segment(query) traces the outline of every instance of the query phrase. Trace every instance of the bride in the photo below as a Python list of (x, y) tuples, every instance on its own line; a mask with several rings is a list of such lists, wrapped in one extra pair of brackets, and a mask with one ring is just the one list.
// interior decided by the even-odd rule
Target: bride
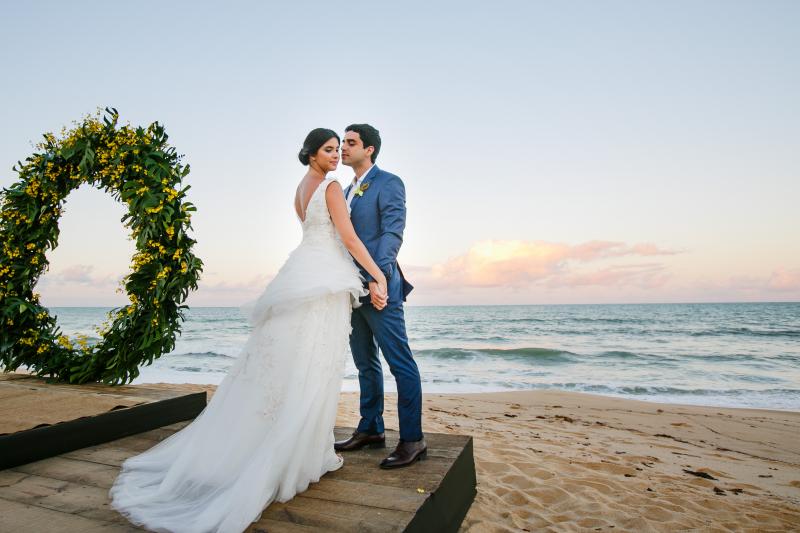
[(341, 467), (344, 460), (335, 452), (333, 432), (350, 330), (351, 310), (367, 292), (353, 258), (379, 283), (372, 300), (379, 309), (386, 305), (387, 280), (353, 230), (341, 185), (326, 175), (338, 166), (340, 138), (333, 130), (320, 128), (310, 131), (299, 154), (300, 161), (310, 168), (297, 187), (295, 209), (303, 231), (302, 240), (258, 299), (241, 307), (253, 329), (244, 347), (204, 410), (188, 425), (146, 451), (125, 460), (110, 492), (112, 506), (135, 524), (160, 532), (242, 532), (273, 501), (286, 502), (325, 474)]

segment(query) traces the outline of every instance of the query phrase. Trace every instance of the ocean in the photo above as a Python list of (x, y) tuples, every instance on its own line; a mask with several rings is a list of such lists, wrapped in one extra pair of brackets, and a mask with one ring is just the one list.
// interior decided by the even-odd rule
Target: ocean
[[(424, 392), (449, 393), (544, 389), (556, 389), (671, 403), (800, 410), (800, 303), (729, 303), (719, 304), (538, 305), (406, 307), (408, 338), (421, 372)], [(134, 384), (157, 382), (218, 384), (246, 341), (250, 329), (238, 308), (190, 308), (175, 350), (142, 369)], [(109, 308), (62, 308), (52, 308), (65, 334), (83, 333), (96, 342), (94, 326), (102, 323)], [(349, 356), (342, 390), (358, 390), (357, 372)], [(384, 364), (387, 391), (395, 391), (393, 378)]]

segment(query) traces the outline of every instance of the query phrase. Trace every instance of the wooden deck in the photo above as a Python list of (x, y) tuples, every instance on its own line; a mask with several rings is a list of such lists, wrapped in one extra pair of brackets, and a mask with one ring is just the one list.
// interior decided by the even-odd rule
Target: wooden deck
[[(269, 505), (259, 521), (249, 527), (248, 532), (341, 531), (386, 532), (393, 531), (455, 531), (466, 513), (475, 495), (475, 479), (471, 438), (463, 436), (431, 434), (427, 436), (429, 450), (428, 459), (408, 468), (385, 471), (376, 466), (387, 450), (369, 450), (347, 453), (345, 467), (328, 475), (289, 502)], [(125, 458), (145, 450), (188, 423), (182, 422), (151, 431), (0, 471), (0, 531), (118, 532), (142, 530), (130, 524), (109, 506), (108, 492)], [(348, 435), (351, 429), (336, 429), (341, 436)], [(390, 432), (386, 437), (396, 441), (396, 434)]]
[[(330, 473), (289, 502), (272, 504), (262, 514), (262, 518), (247, 529), (248, 533), (313, 531), (394, 532), (422, 532), (457, 531), (477, 492), (471, 437), (458, 435), (427, 434), (428, 458), (409, 467), (396, 470), (381, 470), (377, 464), (397, 443), (397, 432), (387, 431), (387, 449), (363, 450), (344, 454), (345, 464), (340, 470)], [(56, 456), (0, 470), (0, 532), (108, 532), (141, 531), (109, 506), (108, 491), (126, 458), (143, 451), (190, 423), (182, 421), (133, 435), (69, 451)], [(352, 433), (352, 428), (336, 428), (337, 437), (344, 437)], [(108, 413), (102, 410), (98, 415), (86, 417), (88, 421)]]
[(45, 379), (21, 373), (0, 373), (0, 469), (7, 468), (160, 427), (173, 423), (193, 419), (206, 405), (206, 392), (188, 394), (177, 391), (137, 386), (113, 386), (102, 384), (73, 385), (61, 383), (47, 383)]

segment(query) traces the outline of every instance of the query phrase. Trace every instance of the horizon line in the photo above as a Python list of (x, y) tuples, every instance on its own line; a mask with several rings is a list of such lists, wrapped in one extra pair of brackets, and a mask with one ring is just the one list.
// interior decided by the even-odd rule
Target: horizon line
[[(501, 304), (432, 304), (404, 305), (404, 307), (514, 307), (543, 306), (589, 306), (593, 305), (597, 306), (614, 305), (715, 305), (728, 304), (732, 305), (739, 304), (800, 304), (800, 301), (788, 300), (768, 301), (697, 301), (675, 302), (626, 302), (612, 303), (608, 302), (602, 303), (527, 303), (521, 304), (517, 303)], [(59, 306), (44, 307), (48, 309), (65, 308), (75, 308), (108, 309), (121, 308), (125, 306), (81, 305), (57, 305)], [(213, 308), (228, 309), (238, 308), (242, 306), (234, 305), (225, 306), (221, 305), (195, 305), (187, 308), (209, 309)]]

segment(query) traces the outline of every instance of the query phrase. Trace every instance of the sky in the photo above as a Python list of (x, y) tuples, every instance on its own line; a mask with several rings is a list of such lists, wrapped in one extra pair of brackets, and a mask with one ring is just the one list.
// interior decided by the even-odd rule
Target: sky
[[(3, 2), (0, 27), (0, 188), (15, 183), (14, 163), (27, 157), (44, 132), (55, 132), (101, 107), (117, 107), (121, 121), (137, 126), (159, 121), (191, 168), (188, 199), (199, 208), (193, 219), (195, 252), (206, 264), (199, 288), (187, 301), (192, 306), (235, 306), (258, 296), (302, 237), (293, 206), (294, 190), (306, 170), (295, 157), (307, 132), (318, 126), (343, 131), (348, 124), (365, 121), (380, 129), (383, 143), (377, 165), (402, 177), (407, 190), (407, 223), (398, 262), (414, 287), (407, 305), (800, 301), (800, 3), (793, 1), (627, 1), (594, 2), (225, 2)], [(87, 184), (68, 196), (58, 247), (49, 253), (50, 268), (36, 286), (46, 306), (117, 306), (127, 301), (116, 289), (135, 249), (120, 221), (125, 207)], [(333, 175), (346, 185), (352, 178), (352, 169), (341, 165)]]

